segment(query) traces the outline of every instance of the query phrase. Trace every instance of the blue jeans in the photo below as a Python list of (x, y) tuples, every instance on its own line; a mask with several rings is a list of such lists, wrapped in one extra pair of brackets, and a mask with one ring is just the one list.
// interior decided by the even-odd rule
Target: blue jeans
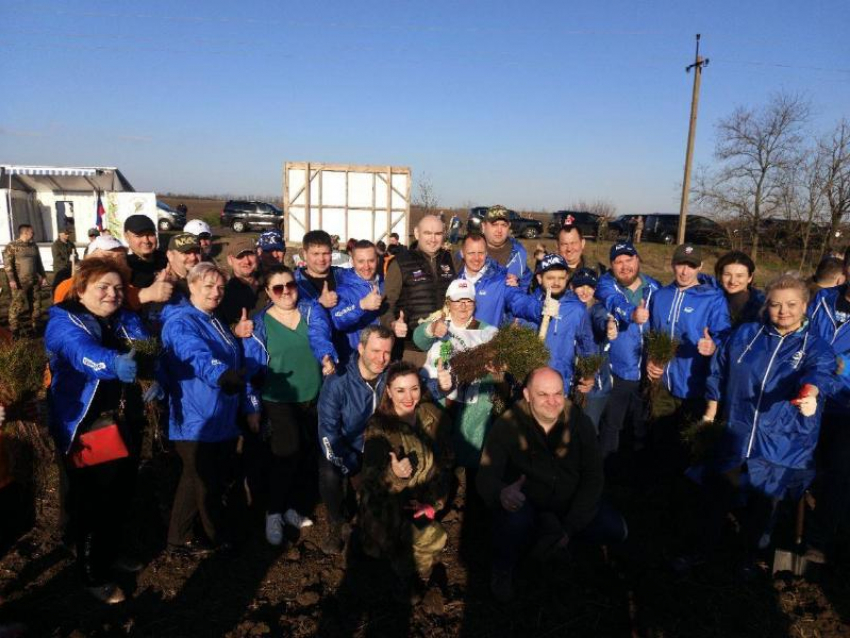
[[(522, 508), (515, 512), (509, 512), (500, 506), (494, 517), (494, 555), (493, 568), (502, 571), (511, 571), (517, 563), (523, 550), (531, 543), (535, 536), (543, 536), (555, 532), (564, 533), (562, 514), (536, 510), (527, 499)], [(626, 523), (620, 514), (612, 507), (604, 502), (600, 502), (597, 513), (588, 525), (570, 540), (578, 540), (597, 545), (613, 544), (625, 541), (628, 535)]]

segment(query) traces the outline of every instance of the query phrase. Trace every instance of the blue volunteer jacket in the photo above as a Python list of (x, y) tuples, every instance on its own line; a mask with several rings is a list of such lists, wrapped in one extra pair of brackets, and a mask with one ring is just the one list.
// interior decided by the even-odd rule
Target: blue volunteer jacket
[(649, 302), (651, 330), (664, 331), (681, 342), (675, 357), (664, 369), (663, 381), (669, 392), (678, 398), (704, 397), (706, 379), (710, 370), (710, 358), (698, 353), (698, 342), (703, 336), (704, 329), (708, 328), (711, 337), (717, 346), (721, 345), (729, 333), (731, 326), (727, 305), (722, 291), (710, 283), (702, 283), (681, 291), (674, 282), (655, 292)]
[[(808, 311), (812, 331), (829, 344), (836, 356), (850, 357), (850, 318), (846, 318), (843, 322), (839, 321), (839, 314), (836, 307), (838, 299), (846, 295), (848, 290), (848, 283), (841, 286), (821, 290), (810, 304)], [(846, 365), (843, 375), (836, 379), (836, 386), (834, 394), (827, 402), (825, 409), (827, 413), (842, 413), (846, 415), (850, 409), (850, 366)]]
[[(103, 347), (101, 325), (89, 312), (69, 308), (66, 303), (50, 307), (44, 341), (51, 373), (50, 396), (50, 430), (58, 448), (64, 454), (69, 452), (79, 425), (86, 416), (101, 380), (114, 380), (118, 379), (114, 366), (115, 357), (121, 352)], [(150, 336), (138, 315), (125, 309), (119, 309), (112, 324), (115, 335), (123, 339), (145, 339)]]
[[(586, 306), (570, 290), (561, 297), (559, 316), (551, 318), (545, 341), (551, 355), (549, 365), (560, 373), (564, 379), (565, 389), (569, 388), (572, 382), (576, 353), (582, 356), (594, 354), (596, 349)], [(529, 295), (524, 295), (516, 301), (514, 314), (536, 330), (540, 327), (545, 294), (542, 288)]]
[[(528, 260), (527, 252), (523, 245), (516, 239), (511, 237), (507, 240), (511, 242), (512, 248), (507, 263), (503, 266), (497, 262), (493, 261), (497, 266), (504, 269), (506, 274), (511, 274), (517, 277), (519, 284), (519, 289), (524, 292), (529, 290), (533, 275), (533, 270), (529, 268), (527, 264)], [(455, 263), (462, 263), (463, 258), (461, 251), (457, 251), (455, 255)], [(492, 259), (488, 258), (488, 264)], [(497, 323), (490, 325), (501, 325)], [(485, 319), (481, 319), (483, 320), (489, 322)]]
[[(619, 333), (617, 339), (610, 343), (609, 356), (612, 373), (623, 380), (638, 381), (641, 377), (643, 350), (643, 335), (649, 328), (649, 324), (637, 325), (630, 320), (636, 306), (631, 304), (613, 275), (609, 272), (600, 277), (595, 294), (607, 311), (617, 320)], [(639, 274), (645, 283), (643, 295), (648, 308), (654, 293), (662, 287), (660, 283), (648, 275)]]
[[(337, 353), (330, 339), (331, 329), (327, 314), (318, 303), (307, 300), (299, 300), (297, 306), (302, 321), (306, 322), (310, 347), (315, 357), (320, 364), (325, 356), (330, 356), (333, 361), (337, 361)], [(249, 378), (262, 371), (267, 367), (269, 359), (267, 348), (267, 334), (264, 317), (273, 304), (269, 304), (252, 317), (254, 328), (251, 337), (243, 340), (244, 350)]]
[(606, 358), (595, 377), (594, 387), (588, 395), (590, 397), (603, 396), (609, 394), (612, 388), (613, 384), (610, 362), (610, 347), (619, 339), (620, 335), (613, 342), (609, 342), (607, 338), (607, 326), (609, 314), (603, 304), (596, 303), (586, 310), (589, 316), (595, 347), (595, 354), (601, 354)]
[[(748, 462), (750, 484), (773, 496), (782, 497), (789, 483), (803, 481), (800, 487), (804, 488), (814, 475), (814, 452), (817, 444), (824, 398), (833, 390), (835, 357), (828, 344), (816, 335), (809, 324), (795, 332), (781, 336), (770, 323), (753, 322), (741, 325), (718, 350), (711, 362), (711, 372), (706, 384), (706, 398), (722, 402), (727, 425), (718, 451), (722, 470)], [(804, 384), (812, 384), (819, 388), (818, 409), (814, 416), (804, 417), (791, 402)], [(807, 477), (789, 470), (812, 470)]]
[[(528, 294), (524, 292), (527, 288), (520, 281), (520, 287), (509, 286), (505, 283), (508, 273), (507, 269), (488, 257), (481, 276), (474, 284), (476, 293), (475, 318), (494, 327), (498, 327), (509, 321), (509, 317), (512, 313), (512, 306), (520, 296)], [(458, 279), (467, 279), (466, 267), (462, 266), (458, 273)]]
[(215, 316), (204, 312), (189, 304), (171, 307), (165, 317), (162, 333), (163, 356), (166, 368), (170, 408), (169, 435), (171, 440), (218, 442), (237, 438), (240, 432), (237, 423), (237, 416), (240, 410), (247, 414), (259, 412), (261, 403), (248, 382), (244, 395), (226, 395), (217, 384), (219, 377), (229, 368), (240, 372), (245, 366), (241, 342)]
[(358, 355), (351, 357), (346, 367), (325, 379), (318, 401), (319, 439), (320, 449), (325, 458), (340, 469), (343, 474), (355, 474), (359, 472), (364, 442), (364, 435), (367, 422), (377, 408), (385, 388), (386, 372), (382, 373), (374, 390), (361, 376), (358, 365)]
[(372, 285), (377, 285), (381, 294), (385, 294), (383, 278), (378, 274), (375, 281), (368, 281), (359, 276), (352, 268), (346, 274), (340, 275), (337, 281), (337, 291), (339, 299), (337, 306), (330, 311), (330, 318), (334, 328), (345, 336), (348, 346), (345, 353), (340, 353), (340, 360), (346, 363), (351, 353), (357, 350), (361, 330), (370, 325), (379, 323), (379, 319), (382, 313), (380, 309), (376, 311), (369, 311), (361, 309), (359, 302), (372, 291)]
[[(334, 361), (341, 361), (349, 355), (348, 339), (345, 334), (332, 328), (331, 313), (339, 307), (342, 302), (341, 297), (336, 306), (329, 310), (318, 304), (319, 294), (304, 274), (304, 268), (296, 268), (294, 272), (294, 279), (298, 286), (300, 301), (307, 300), (316, 302), (320, 310), (326, 314), (331, 331), (331, 338), (336, 354)], [(351, 269), (335, 266), (331, 266), (330, 273), (334, 280), (338, 297), (340, 295), (339, 288), (344, 282), (348, 281), (353, 273)]]

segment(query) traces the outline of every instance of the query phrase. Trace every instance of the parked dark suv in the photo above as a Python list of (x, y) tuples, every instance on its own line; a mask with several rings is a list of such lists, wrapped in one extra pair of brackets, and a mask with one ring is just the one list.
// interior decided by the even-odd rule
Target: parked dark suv
[[(541, 235), (543, 231), (543, 226), (542, 222), (532, 219), (522, 217), (515, 211), (508, 209), (507, 211), (512, 234), (516, 237), (521, 237), (529, 239), (535, 238)], [(470, 208), (467, 220), (467, 232), (481, 232), (481, 223), (490, 207), (483, 206)]]
[(552, 213), (552, 219), (548, 226), (548, 232), (551, 237), (556, 238), (560, 228), (568, 223), (577, 226), (585, 238), (596, 238), (598, 233), (599, 215), (588, 212), (562, 210)]
[[(729, 239), (723, 228), (713, 220), (697, 215), (688, 215), (685, 236), (685, 241), (690, 243), (706, 245), (714, 245), (725, 247), (729, 245)], [(679, 218), (679, 214), (651, 214), (645, 217), (645, 224), (641, 240), (672, 244), (676, 244)]]
[(232, 200), (227, 202), (220, 216), (220, 225), (230, 227), (236, 232), (244, 232), (257, 228), (277, 228), (282, 230), (283, 218), (283, 213), (280, 208), (266, 202), (238, 200)]

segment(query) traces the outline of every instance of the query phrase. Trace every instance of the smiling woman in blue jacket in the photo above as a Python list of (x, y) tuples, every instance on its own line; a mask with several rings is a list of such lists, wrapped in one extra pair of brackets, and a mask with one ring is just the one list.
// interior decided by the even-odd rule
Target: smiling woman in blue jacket
[[(136, 364), (127, 342), (149, 336), (137, 315), (121, 308), (130, 274), (125, 265), (112, 258), (92, 257), (81, 262), (73, 279), (72, 290), (67, 300), (50, 308), (45, 340), (51, 376), (48, 395), (50, 407), (50, 430), (66, 468), (69, 482), (68, 502), (77, 551), (77, 562), (85, 584), (93, 595), (103, 602), (112, 604), (124, 601), (124, 594), (111, 578), (110, 568), (118, 557), (121, 532), (135, 477), (135, 464), (127, 453), (135, 449), (135, 442), (124, 418), (124, 400), (127, 387), (136, 378)], [(118, 455), (100, 455), (100, 460), (83, 460), (82, 451), (100, 452), (98, 440), (89, 437), (104, 432), (111, 423), (116, 425), (125, 453)], [(86, 435), (86, 446), (80, 439)]]
[(815, 334), (805, 315), (808, 292), (805, 282), (790, 275), (782, 275), (767, 287), (766, 320), (742, 325), (718, 351), (713, 360), (707, 384), (708, 405), (703, 420), (713, 422), (721, 399), (726, 425), (711, 470), (724, 476), (731, 488), (748, 490), (756, 504), (748, 508), (750, 543), (757, 542), (763, 535), (776, 502), (787, 495), (797, 500), (815, 477), (814, 454), (818, 442), (824, 398), (832, 393), (834, 386), (835, 357), (828, 344)]
[(170, 408), (169, 435), (182, 461), (182, 473), (175, 497), (168, 534), (169, 550), (179, 553), (200, 553), (210, 550), (190, 541), (190, 535), (196, 518), (200, 517), (204, 530), (213, 547), (228, 548), (230, 536), (224, 525), (222, 497), (228, 470), (240, 432), (237, 421), (239, 411), (246, 413), (249, 427), (258, 428), (260, 404), (244, 377), (245, 366), (240, 341), (214, 314), (223, 296), (226, 276), (215, 264), (203, 262), (192, 268), (187, 277), (190, 294), (189, 302), (174, 309), (166, 318), (162, 332), (164, 359), (168, 372)]

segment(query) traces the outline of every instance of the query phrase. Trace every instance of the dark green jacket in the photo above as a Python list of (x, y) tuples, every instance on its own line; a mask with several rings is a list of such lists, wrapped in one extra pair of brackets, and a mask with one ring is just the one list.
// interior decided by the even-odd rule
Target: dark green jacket
[(561, 420), (557, 423), (548, 438), (532, 416), (527, 401), (521, 400), (505, 413), (494, 423), (485, 443), (477, 479), (478, 490), (490, 507), (501, 508), (500, 495), (502, 489), (525, 475), (523, 493), (536, 510), (556, 513), (564, 521), (565, 531), (571, 536), (585, 528), (595, 516), (604, 485), (602, 461), (591, 420), (567, 400)]

